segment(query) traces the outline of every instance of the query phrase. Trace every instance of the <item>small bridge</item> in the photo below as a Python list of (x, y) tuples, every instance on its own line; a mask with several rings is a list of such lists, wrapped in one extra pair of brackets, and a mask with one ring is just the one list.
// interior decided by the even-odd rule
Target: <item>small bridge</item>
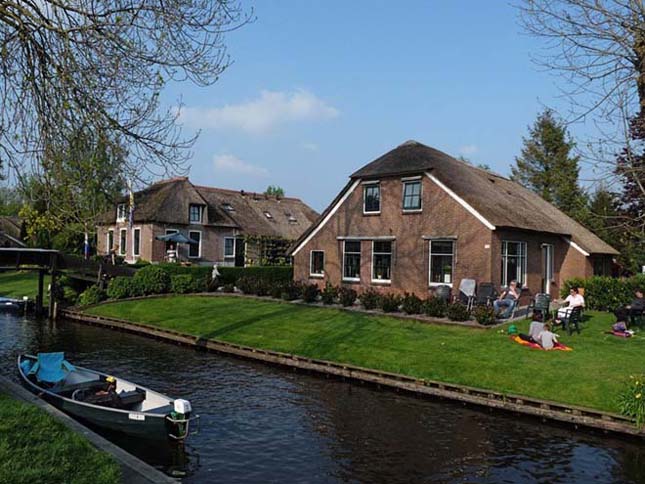
[[(78, 256), (64, 254), (56, 250), (27, 248), (0, 248), (0, 271), (13, 270), (27, 270), (38, 271), (38, 294), (36, 300), (36, 314), (43, 315), (44, 287), (44, 276), (47, 274), (51, 275), (51, 294), (55, 293), (57, 278), (61, 275), (76, 279), (103, 285), (106, 280), (118, 276), (131, 276), (136, 272), (135, 268), (114, 265), (108, 262), (102, 263), (86, 260)], [(54, 315), (54, 298), (50, 297), (48, 314), (51, 319)]]

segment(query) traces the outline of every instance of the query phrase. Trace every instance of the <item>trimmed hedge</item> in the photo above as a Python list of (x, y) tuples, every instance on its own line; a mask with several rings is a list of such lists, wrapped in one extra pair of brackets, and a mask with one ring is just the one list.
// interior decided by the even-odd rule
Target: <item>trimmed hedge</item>
[(193, 276), (188, 274), (176, 274), (171, 276), (171, 293), (184, 294), (193, 292), (195, 285), (195, 280)]
[(125, 298), (132, 297), (132, 278), (124, 276), (118, 276), (111, 280), (108, 285), (107, 294), (110, 299), (121, 299)]
[(645, 275), (640, 274), (630, 278), (622, 279), (603, 276), (595, 276), (586, 279), (578, 278), (574, 278), (566, 281), (561, 290), (561, 297), (566, 297), (569, 293), (571, 287), (576, 286), (584, 288), (585, 306), (590, 309), (606, 311), (613, 311), (630, 303), (634, 297), (634, 291), (638, 288), (645, 289)]
[[(244, 267), (217, 267), (220, 273), (219, 282), (223, 285), (232, 284), (237, 285), (238, 280), (242, 277), (253, 277), (261, 279), (271, 284), (277, 283), (286, 284), (293, 280), (293, 267), (289, 266), (266, 266)], [(208, 270), (212, 271), (212, 267)]]
[(88, 287), (85, 291), (81, 293), (78, 299), (78, 304), (81, 306), (86, 306), (90, 305), (97, 304), (105, 299), (106, 297), (105, 291), (101, 290), (96, 284), (92, 286)]
[(133, 278), (134, 284), (139, 285), (140, 288), (143, 295), (158, 294), (162, 294), (169, 291), (171, 283), (171, 279), (170, 275), (165, 268), (154, 265), (149, 265), (137, 271), (137, 272)]

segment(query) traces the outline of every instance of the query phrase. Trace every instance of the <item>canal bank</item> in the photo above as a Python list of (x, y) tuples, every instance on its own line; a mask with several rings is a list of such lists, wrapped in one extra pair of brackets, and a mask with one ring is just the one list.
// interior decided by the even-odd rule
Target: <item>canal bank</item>
[[(107, 454), (118, 464), (121, 470), (121, 482), (129, 484), (171, 484), (177, 482), (141, 460), (133, 456), (80, 423), (18, 385), (0, 376), (0, 394), (5, 394), (17, 400), (38, 408), (66, 427), (70, 431), (79, 435), (100, 452)], [(80, 476), (65, 476), (72, 481), (83, 480), (83, 482), (98, 482), (97, 477), (103, 470), (97, 466), (93, 469), (87, 469), (88, 475), (84, 477)], [(45, 436), (39, 435), (33, 436), (35, 442), (40, 440)], [(81, 455), (69, 456), (78, 459)], [(41, 476), (42, 480), (47, 477)]]
[[(425, 378), (420, 378), (394, 372), (376, 370), (351, 364), (318, 359), (296, 354), (267, 350), (217, 339), (213, 337), (218, 331), (211, 331), (208, 337), (161, 327), (157, 324), (142, 324), (115, 318), (111, 318), (72, 311), (63, 313), (66, 317), (92, 324), (143, 334), (173, 342), (218, 352), (323, 374), (380, 385), (421, 395), (448, 399), (470, 404), (509, 411), (557, 421), (615, 432), (642, 438), (645, 434), (642, 429), (636, 429), (630, 420), (615, 413), (549, 400), (529, 397), (507, 392), (500, 392)], [(192, 301), (195, 312), (204, 309), (195, 304), (196, 299)], [(151, 299), (134, 304), (151, 304)], [(512, 345), (506, 337), (506, 344)], [(520, 347), (521, 351), (531, 351)], [(203, 328), (207, 331), (211, 328)]]

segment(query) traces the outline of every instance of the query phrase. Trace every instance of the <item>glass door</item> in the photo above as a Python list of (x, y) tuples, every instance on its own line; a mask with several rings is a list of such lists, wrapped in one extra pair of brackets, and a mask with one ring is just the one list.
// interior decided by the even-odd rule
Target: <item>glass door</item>
[(551, 244), (542, 244), (542, 266), (543, 264), (542, 272), (543, 284), (542, 291), (547, 294), (550, 294), (551, 284), (554, 277), (554, 246)]

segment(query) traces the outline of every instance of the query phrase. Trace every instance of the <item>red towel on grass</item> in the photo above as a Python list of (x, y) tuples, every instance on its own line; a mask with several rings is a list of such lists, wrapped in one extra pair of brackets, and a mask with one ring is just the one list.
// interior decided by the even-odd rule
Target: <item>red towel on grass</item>
[[(537, 349), (544, 350), (539, 344), (523, 340), (518, 336), (511, 336), (511, 340), (524, 346), (527, 346), (531, 348)], [(555, 343), (553, 350), (568, 351), (572, 351), (573, 348), (564, 345), (560, 343)]]

